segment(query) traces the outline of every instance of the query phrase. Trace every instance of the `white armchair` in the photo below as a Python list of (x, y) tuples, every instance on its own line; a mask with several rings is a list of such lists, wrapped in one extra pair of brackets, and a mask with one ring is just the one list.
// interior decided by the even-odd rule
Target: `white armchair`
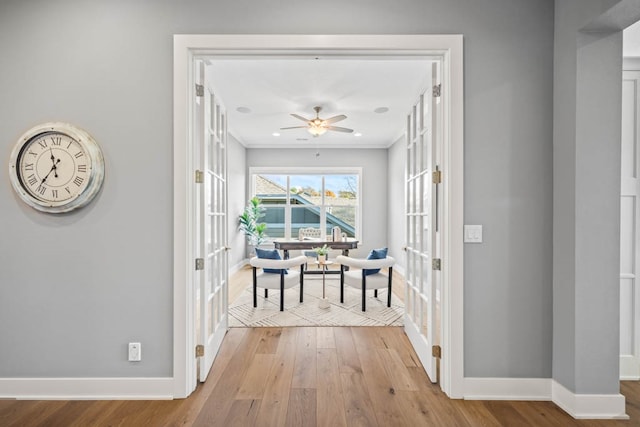
[[(382, 259), (358, 259), (340, 255), (335, 259), (341, 266), (340, 289), (340, 302), (344, 303), (344, 286), (345, 284), (362, 290), (362, 311), (366, 311), (366, 291), (372, 289), (376, 298), (378, 289), (388, 288), (387, 302), (387, 306), (391, 307), (392, 281), (393, 266), (396, 260), (390, 256)], [(365, 275), (363, 270), (382, 269), (377, 273)], [(346, 267), (360, 268), (356, 270), (347, 269)], [(386, 272), (382, 271), (385, 267), (389, 270)]]
[[(303, 272), (304, 264), (308, 261), (304, 255), (289, 259), (270, 259), (254, 257), (249, 261), (253, 269), (253, 306), (257, 308), (257, 287), (265, 288), (265, 298), (268, 298), (268, 289), (280, 289), (281, 294), (280, 301), (280, 311), (284, 311), (284, 290), (300, 284), (300, 302), (303, 303)], [(268, 273), (263, 271), (264, 268), (271, 269), (279, 269), (281, 273)], [(290, 269), (300, 265), (300, 272)], [(284, 271), (285, 269), (289, 269), (285, 275)]]

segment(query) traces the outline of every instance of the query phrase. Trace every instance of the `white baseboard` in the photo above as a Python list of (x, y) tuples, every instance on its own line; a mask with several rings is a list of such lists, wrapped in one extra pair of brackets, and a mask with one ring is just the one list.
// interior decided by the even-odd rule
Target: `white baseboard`
[(229, 270), (229, 275), (231, 275), (237, 272), (243, 268), (248, 264), (249, 264), (249, 260), (248, 259), (244, 259), (235, 265), (230, 267)]
[(640, 363), (637, 357), (630, 355), (620, 355), (620, 380), (640, 380)]
[(166, 378), (0, 378), (0, 399), (37, 400), (168, 400), (173, 399), (173, 392), (174, 382), (173, 378)]
[(405, 271), (404, 267), (403, 267), (398, 264), (397, 264), (393, 266), (394, 271), (398, 272), (398, 273), (404, 277), (405, 277)]
[(575, 419), (628, 419), (625, 410), (625, 397), (620, 394), (603, 395), (599, 394), (577, 394), (570, 391), (554, 380), (549, 378), (464, 378), (464, 400), (511, 400), (552, 401)]
[(577, 394), (569, 390), (559, 383), (552, 379), (552, 401), (573, 417), (577, 419), (629, 419), (625, 411), (625, 397), (620, 394), (609, 394), (605, 395), (595, 394)]
[(546, 401), (551, 400), (551, 386), (550, 379), (546, 378), (464, 378), (464, 400), (515, 400)]

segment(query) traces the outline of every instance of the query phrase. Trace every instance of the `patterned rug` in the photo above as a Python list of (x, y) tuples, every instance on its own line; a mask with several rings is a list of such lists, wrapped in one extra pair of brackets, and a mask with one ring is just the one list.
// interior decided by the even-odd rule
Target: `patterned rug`
[(229, 307), (229, 327), (275, 327), (298, 326), (403, 326), (404, 304), (392, 293), (391, 307), (386, 307), (387, 295), (387, 289), (378, 291), (378, 298), (373, 297), (373, 291), (367, 291), (366, 312), (361, 312), (361, 291), (345, 285), (345, 304), (340, 303), (340, 295), (339, 278), (327, 276), (325, 294), (329, 298), (330, 305), (328, 309), (319, 308), (319, 301), (322, 297), (322, 277), (311, 277), (305, 274), (304, 287), (304, 303), (299, 302), (299, 286), (285, 290), (284, 311), (279, 312), (280, 296), (279, 290), (269, 290), (269, 299), (264, 299), (264, 289), (258, 287), (258, 308), (253, 308), (253, 293), (251, 283)]

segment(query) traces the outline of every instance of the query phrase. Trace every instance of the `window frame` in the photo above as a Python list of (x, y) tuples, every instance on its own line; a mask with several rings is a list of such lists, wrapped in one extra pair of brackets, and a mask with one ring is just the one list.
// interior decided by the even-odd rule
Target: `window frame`
[[(270, 205), (273, 206), (283, 206), (285, 209), (284, 239), (296, 238), (298, 236), (291, 236), (292, 205), (290, 202), (290, 181), (289, 177), (293, 175), (316, 175), (322, 177), (322, 191), (321, 204), (317, 205), (320, 209), (320, 220), (321, 238), (326, 240), (326, 215), (327, 209), (331, 204), (326, 203), (325, 175), (358, 175), (358, 193), (356, 209), (355, 232), (355, 239), (362, 244), (361, 235), (363, 208), (362, 185), (362, 167), (249, 167), (249, 189), (250, 197), (256, 196), (256, 175), (287, 175), (287, 183), (286, 196), (284, 205)], [(267, 241), (272, 241), (275, 239), (270, 237)]]

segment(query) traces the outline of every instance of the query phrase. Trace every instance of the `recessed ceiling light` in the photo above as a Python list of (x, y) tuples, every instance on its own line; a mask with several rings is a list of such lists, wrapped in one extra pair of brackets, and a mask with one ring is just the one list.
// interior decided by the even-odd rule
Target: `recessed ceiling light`
[(387, 107), (379, 107), (375, 109), (374, 112), (380, 114), (385, 113), (389, 111), (389, 108)]
[(296, 138), (296, 141), (308, 141), (308, 139), (306, 138)]
[(275, 137), (281, 136), (280, 135), (280, 133), (276, 132), (275, 132), (271, 134)]
[(359, 132), (355, 133), (354, 134), (355, 137), (359, 137), (363, 135)]
[(242, 106), (240, 107), (239, 107), (235, 110), (238, 112), (245, 114), (251, 113), (251, 109), (247, 107)]

